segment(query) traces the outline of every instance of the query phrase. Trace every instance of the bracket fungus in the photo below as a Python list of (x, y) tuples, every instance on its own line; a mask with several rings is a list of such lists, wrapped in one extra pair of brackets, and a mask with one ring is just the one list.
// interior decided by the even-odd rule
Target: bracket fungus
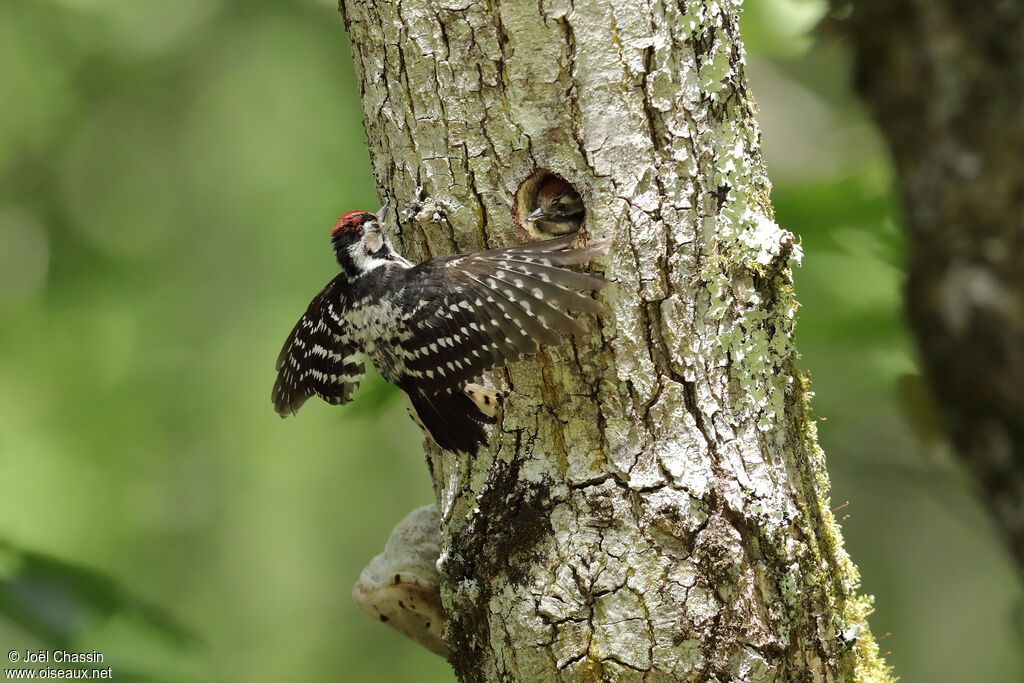
[(445, 618), (441, 602), (439, 585), (440, 581), (436, 565), (439, 555), (439, 519), (436, 506), (428, 505), (413, 510), (396, 525), (386, 543), (384, 552), (374, 557), (364, 569), (353, 589), (353, 598), (362, 611), (394, 628), (435, 653), (445, 657), (449, 656), (449, 648), (442, 636), (445, 624)]

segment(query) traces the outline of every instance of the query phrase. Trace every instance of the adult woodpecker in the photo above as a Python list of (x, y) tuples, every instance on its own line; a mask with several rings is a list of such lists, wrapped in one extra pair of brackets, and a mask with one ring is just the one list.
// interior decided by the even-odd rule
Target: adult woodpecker
[(532, 237), (537, 238), (560, 236), (575, 232), (580, 228), (585, 217), (585, 208), (581, 196), (569, 183), (555, 175), (547, 175), (540, 183), (536, 195), (537, 207), (523, 221), (523, 226)]
[(363, 355), (370, 358), (380, 375), (404, 391), (413, 419), (444, 449), (473, 453), (487, 441), (483, 424), (494, 421), (501, 394), (472, 383), (483, 374), (538, 350), (538, 345), (558, 342), (557, 332), (583, 332), (582, 325), (562, 310), (595, 313), (602, 309), (598, 302), (573, 290), (596, 291), (608, 283), (602, 278), (562, 268), (591, 261), (604, 251), (605, 244), (571, 249), (574, 236), (459, 255), (436, 257), (415, 265), (395, 252), (383, 227), (387, 204), (376, 214), (352, 210), (342, 216), (330, 235), (341, 272), (315, 297), (289, 335), (277, 361), (277, 379), (272, 392), (273, 406), (282, 417), (295, 414), (312, 394), (332, 404), (348, 403), (364, 374)]

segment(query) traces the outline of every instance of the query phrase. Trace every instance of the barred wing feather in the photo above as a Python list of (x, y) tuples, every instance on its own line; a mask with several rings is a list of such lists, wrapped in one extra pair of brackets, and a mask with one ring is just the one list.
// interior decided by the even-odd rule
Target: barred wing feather
[(307, 310), (294, 327), (284, 345), (276, 363), (278, 374), (272, 393), (272, 398), (276, 411), (283, 417), (294, 415), (305, 402), (314, 394), (331, 404), (345, 404), (352, 400), (353, 394), (364, 375), (364, 365), (361, 359), (360, 348), (350, 339), (345, 325), (337, 308), (340, 304), (336, 292), (339, 278), (335, 278), (312, 301)]
[(410, 296), (417, 297), (415, 311), (408, 320), (402, 345), (407, 372), (420, 392), (454, 391), (484, 373), (537, 351), (539, 344), (557, 343), (559, 332), (580, 333), (584, 328), (564, 311), (594, 313), (601, 311), (601, 304), (578, 291), (597, 291), (608, 283), (602, 278), (568, 270), (562, 267), (591, 261), (606, 248), (601, 244), (571, 250), (574, 235), (565, 238), (476, 252), (468, 255), (434, 258), (408, 270)]

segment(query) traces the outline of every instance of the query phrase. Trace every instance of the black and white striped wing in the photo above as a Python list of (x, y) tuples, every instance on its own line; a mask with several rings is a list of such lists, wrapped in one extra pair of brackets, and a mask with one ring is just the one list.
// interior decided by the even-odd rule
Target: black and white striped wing
[(353, 394), (364, 374), (361, 350), (350, 338), (339, 308), (343, 304), (337, 294), (337, 277), (315, 297), (288, 337), (278, 358), (276, 366), (278, 373), (272, 394), (272, 401), (277, 412), (283, 417), (295, 414), (309, 397), (316, 395), (331, 404), (345, 404), (352, 400)]
[(571, 250), (575, 236), (454, 256), (429, 259), (406, 272), (410, 280), (405, 295), (417, 299), (400, 340), (407, 377), (423, 393), (453, 391), (489, 371), (537, 351), (540, 344), (558, 343), (558, 332), (580, 333), (585, 328), (566, 312), (598, 313), (602, 306), (592, 298), (580, 293), (599, 290), (608, 283), (602, 278), (568, 270), (562, 266), (586, 263), (605, 251), (605, 244)]

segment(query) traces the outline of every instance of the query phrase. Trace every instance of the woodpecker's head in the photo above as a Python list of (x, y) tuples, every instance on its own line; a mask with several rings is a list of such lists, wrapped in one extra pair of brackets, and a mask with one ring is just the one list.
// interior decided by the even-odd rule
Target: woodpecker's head
[(559, 236), (568, 234), (579, 229), (585, 217), (585, 210), (582, 198), (569, 183), (554, 175), (549, 175), (542, 183), (537, 192), (537, 208), (526, 217), (524, 225), (529, 231), (539, 233), (539, 236)]
[(337, 224), (331, 231), (331, 239), (338, 262), (344, 271), (353, 277), (395, 258), (395, 254), (384, 228), (384, 220), (388, 207), (387, 201), (376, 214), (363, 211), (350, 211), (341, 216)]

